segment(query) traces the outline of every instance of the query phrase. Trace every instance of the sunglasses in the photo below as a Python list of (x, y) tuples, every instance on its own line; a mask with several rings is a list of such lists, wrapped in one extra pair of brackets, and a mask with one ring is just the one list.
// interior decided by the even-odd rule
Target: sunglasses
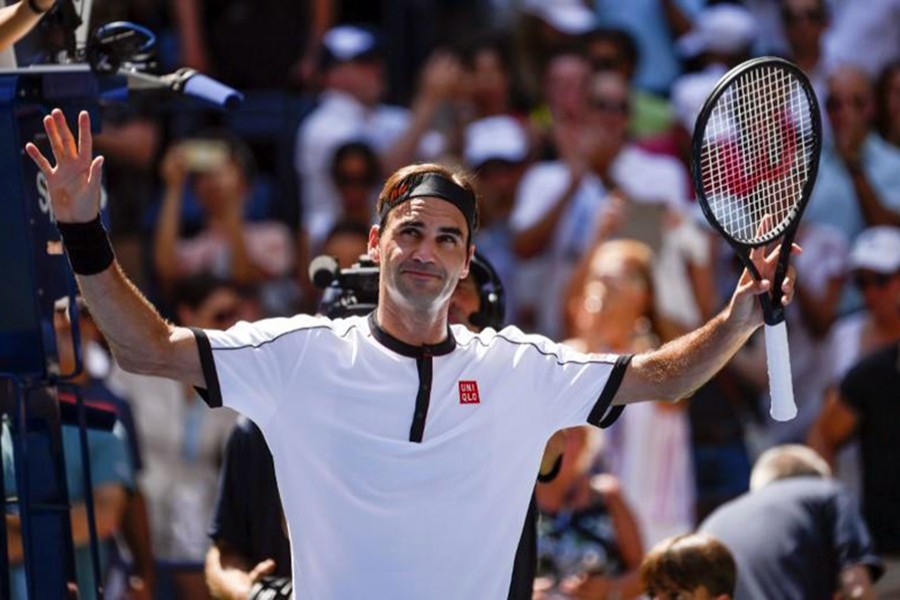
[(872, 286), (880, 289), (885, 287), (889, 282), (893, 276), (892, 274), (878, 273), (856, 273), (853, 277), (854, 284), (859, 290), (863, 291)]
[(627, 101), (615, 100), (604, 98), (589, 98), (589, 104), (593, 109), (605, 112), (616, 113), (621, 115), (625, 115), (629, 113), (629, 105)]
[(820, 24), (824, 22), (826, 17), (824, 10), (814, 8), (803, 11), (784, 11), (783, 16), (785, 23), (789, 25), (795, 25), (804, 21), (816, 24)]
[(227, 326), (232, 324), (237, 320), (239, 313), (237, 308), (221, 309), (210, 316), (212, 321), (216, 326)]

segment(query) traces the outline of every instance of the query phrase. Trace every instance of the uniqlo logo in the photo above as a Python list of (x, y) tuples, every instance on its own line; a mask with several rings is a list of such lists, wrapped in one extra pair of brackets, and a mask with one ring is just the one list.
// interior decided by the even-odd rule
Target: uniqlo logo
[(479, 404), (480, 402), (477, 381), (459, 381), (459, 392), (460, 404)]

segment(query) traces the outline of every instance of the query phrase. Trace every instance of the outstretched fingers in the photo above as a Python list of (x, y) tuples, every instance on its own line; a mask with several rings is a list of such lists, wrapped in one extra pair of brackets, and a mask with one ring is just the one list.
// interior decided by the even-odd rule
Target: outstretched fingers
[(25, 147), (26, 152), (36, 164), (39, 169), (46, 177), (50, 175), (52, 171), (52, 167), (48, 160), (44, 156), (34, 143), (28, 142)]

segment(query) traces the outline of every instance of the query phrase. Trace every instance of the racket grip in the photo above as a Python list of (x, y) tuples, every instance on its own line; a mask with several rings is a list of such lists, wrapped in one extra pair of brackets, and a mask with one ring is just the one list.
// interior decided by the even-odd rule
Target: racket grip
[(789, 421), (796, 417), (797, 411), (793, 393), (789, 349), (785, 322), (782, 321), (774, 325), (765, 325), (765, 338), (771, 401), (770, 410), (771, 417), (777, 421)]

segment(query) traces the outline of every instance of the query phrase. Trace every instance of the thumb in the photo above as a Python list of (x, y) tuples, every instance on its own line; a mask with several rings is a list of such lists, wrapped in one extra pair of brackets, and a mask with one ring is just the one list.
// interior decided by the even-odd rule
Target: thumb
[(90, 166), (89, 175), (89, 179), (91, 183), (97, 182), (99, 183), (102, 178), (102, 167), (106, 159), (101, 155), (97, 155), (93, 160)]
[(91, 191), (93, 196), (97, 199), (97, 209), (100, 210), (101, 195), (100, 190), (102, 183), (102, 168), (105, 160), (103, 156), (96, 156), (92, 162), (89, 169), (88, 182), (88, 186)]
[(249, 574), (251, 581), (256, 582), (261, 578), (274, 572), (276, 564), (273, 559), (266, 559), (257, 564)]

